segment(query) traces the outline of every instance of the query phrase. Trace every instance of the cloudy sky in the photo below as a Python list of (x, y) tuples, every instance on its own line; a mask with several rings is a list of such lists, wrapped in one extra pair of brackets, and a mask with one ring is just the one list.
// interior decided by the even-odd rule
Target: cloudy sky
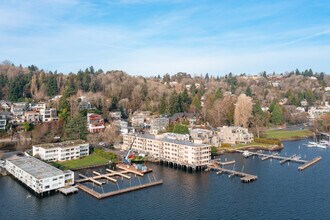
[(101, 1), (81, 0), (0, 0), (0, 61), (9, 60), (16, 64), (25, 66), (33, 64), (43, 69), (67, 73), (77, 71), (93, 65), (95, 69), (112, 70), (122, 70), (135, 75), (152, 75), (168, 73), (187, 72), (193, 74), (204, 74), (223, 75), (230, 72), (254, 74), (262, 71), (273, 72), (283, 72), (288, 70), (312, 68), (312, 70), (330, 72), (330, 1), (304, 0), (267, 1), (239, 0), (232, 1), (212, 0), (116, 0)]

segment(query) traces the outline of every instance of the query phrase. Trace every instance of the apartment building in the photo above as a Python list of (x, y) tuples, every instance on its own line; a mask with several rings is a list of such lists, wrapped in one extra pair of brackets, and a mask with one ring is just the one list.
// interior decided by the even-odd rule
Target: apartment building
[(44, 144), (36, 145), (33, 146), (32, 151), (33, 156), (37, 156), (41, 159), (47, 161), (65, 161), (69, 160), (78, 159), (81, 157), (89, 155), (89, 144), (82, 140), (75, 140), (73, 141), (69, 141), (57, 143), (48, 143)]
[(203, 129), (199, 129), (190, 129), (189, 134), (190, 132), (190, 137), (191, 137), (194, 143), (210, 144), (211, 145), (215, 146), (219, 146), (221, 142), (221, 140), (220, 136), (218, 136), (216, 132), (214, 132), (211, 130)]
[(224, 126), (220, 128), (219, 127), (217, 132), (220, 137), (222, 142), (232, 144), (245, 144), (253, 142), (253, 140), (254, 138), (252, 133), (248, 132), (248, 129), (246, 128), (234, 126)]
[(42, 161), (30, 156), (21, 157), (9, 159), (7, 159), (5, 167), (8, 172), (38, 194), (54, 190), (70, 185), (74, 184), (74, 172), (70, 171), (62, 171)]
[(171, 139), (165, 138), (161, 136), (148, 135), (142, 134), (123, 134), (123, 147), (127, 149), (132, 145), (132, 149), (140, 153), (147, 154), (153, 157), (163, 160), (175, 163), (194, 167), (199, 166), (205, 166), (210, 160), (211, 152), (210, 145), (202, 144), (198, 144), (190, 142)]
[(23, 117), (24, 115), (24, 113), (27, 109), (27, 103), (23, 102), (19, 103), (13, 103), (11, 107), (11, 111), (14, 116), (17, 117)]

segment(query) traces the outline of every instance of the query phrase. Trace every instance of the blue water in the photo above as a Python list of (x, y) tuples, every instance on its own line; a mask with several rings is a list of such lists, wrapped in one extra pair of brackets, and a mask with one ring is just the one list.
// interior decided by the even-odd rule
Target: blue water
[(232, 159), (236, 160), (235, 170), (241, 170), (244, 164), (244, 171), (258, 176), (258, 180), (249, 184), (242, 184), (238, 178), (230, 178), (226, 175), (217, 175), (213, 172), (207, 173), (188, 173), (159, 165), (151, 164), (156, 177), (164, 179), (164, 184), (159, 186), (149, 188), (101, 200), (96, 199), (81, 191), (71, 196), (65, 196), (58, 194), (41, 199), (32, 196), (28, 198), (29, 192), (23, 187), (10, 177), (0, 177), (0, 219), (126, 219), (330, 219), (330, 213), (330, 175), (329, 171), (330, 163), (330, 149), (307, 148), (303, 145), (307, 140), (284, 142), (285, 149), (281, 151), (281, 155), (301, 154), (303, 158), (311, 159), (317, 156), (322, 156), (322, 161), (304, 171), (298, 171), (298, 164), (292, 163), (282, 165), (276, 160), (262, 161), (258, 158), (244, 158), (239, 154), (231, 154), (223, 155), (222, 158)]

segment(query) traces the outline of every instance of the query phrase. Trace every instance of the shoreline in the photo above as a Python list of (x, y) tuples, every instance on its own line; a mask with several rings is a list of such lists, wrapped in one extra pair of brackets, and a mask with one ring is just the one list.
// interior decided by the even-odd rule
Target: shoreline
[(274, 151), (278, 151), (284, 149), (284, 148), (283, 144), (279, 145), (276, 145), (271, 147), (257, 146), (253, 145), (242, 147), (235, 149), (220, 149), (218, 154), (216, 155), (220, 155), (226, 153), (236, 153), (236, 150), (263, 150)]

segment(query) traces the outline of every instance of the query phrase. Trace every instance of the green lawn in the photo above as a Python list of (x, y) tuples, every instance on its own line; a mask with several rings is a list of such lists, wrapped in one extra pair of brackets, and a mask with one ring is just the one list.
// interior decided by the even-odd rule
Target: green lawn
[(312, 135), (312, 132), (308, 130), (297, 130), (293, 131), (281, 130), (269, 130), (265, 131), (266, 138), (271, 138), (283, 140), (286, 139), (290, 139), (306, 137)]
[(80, 159), (67, 161), (61, 162), (55, 162), (58, 164), (65, 167), (65, 169), (73, 169), (82, 167), (86, 167), (90, 166), (99, 165), (105, 164), (109, 162), (109, 160), (95, 154), (93, 154)]

